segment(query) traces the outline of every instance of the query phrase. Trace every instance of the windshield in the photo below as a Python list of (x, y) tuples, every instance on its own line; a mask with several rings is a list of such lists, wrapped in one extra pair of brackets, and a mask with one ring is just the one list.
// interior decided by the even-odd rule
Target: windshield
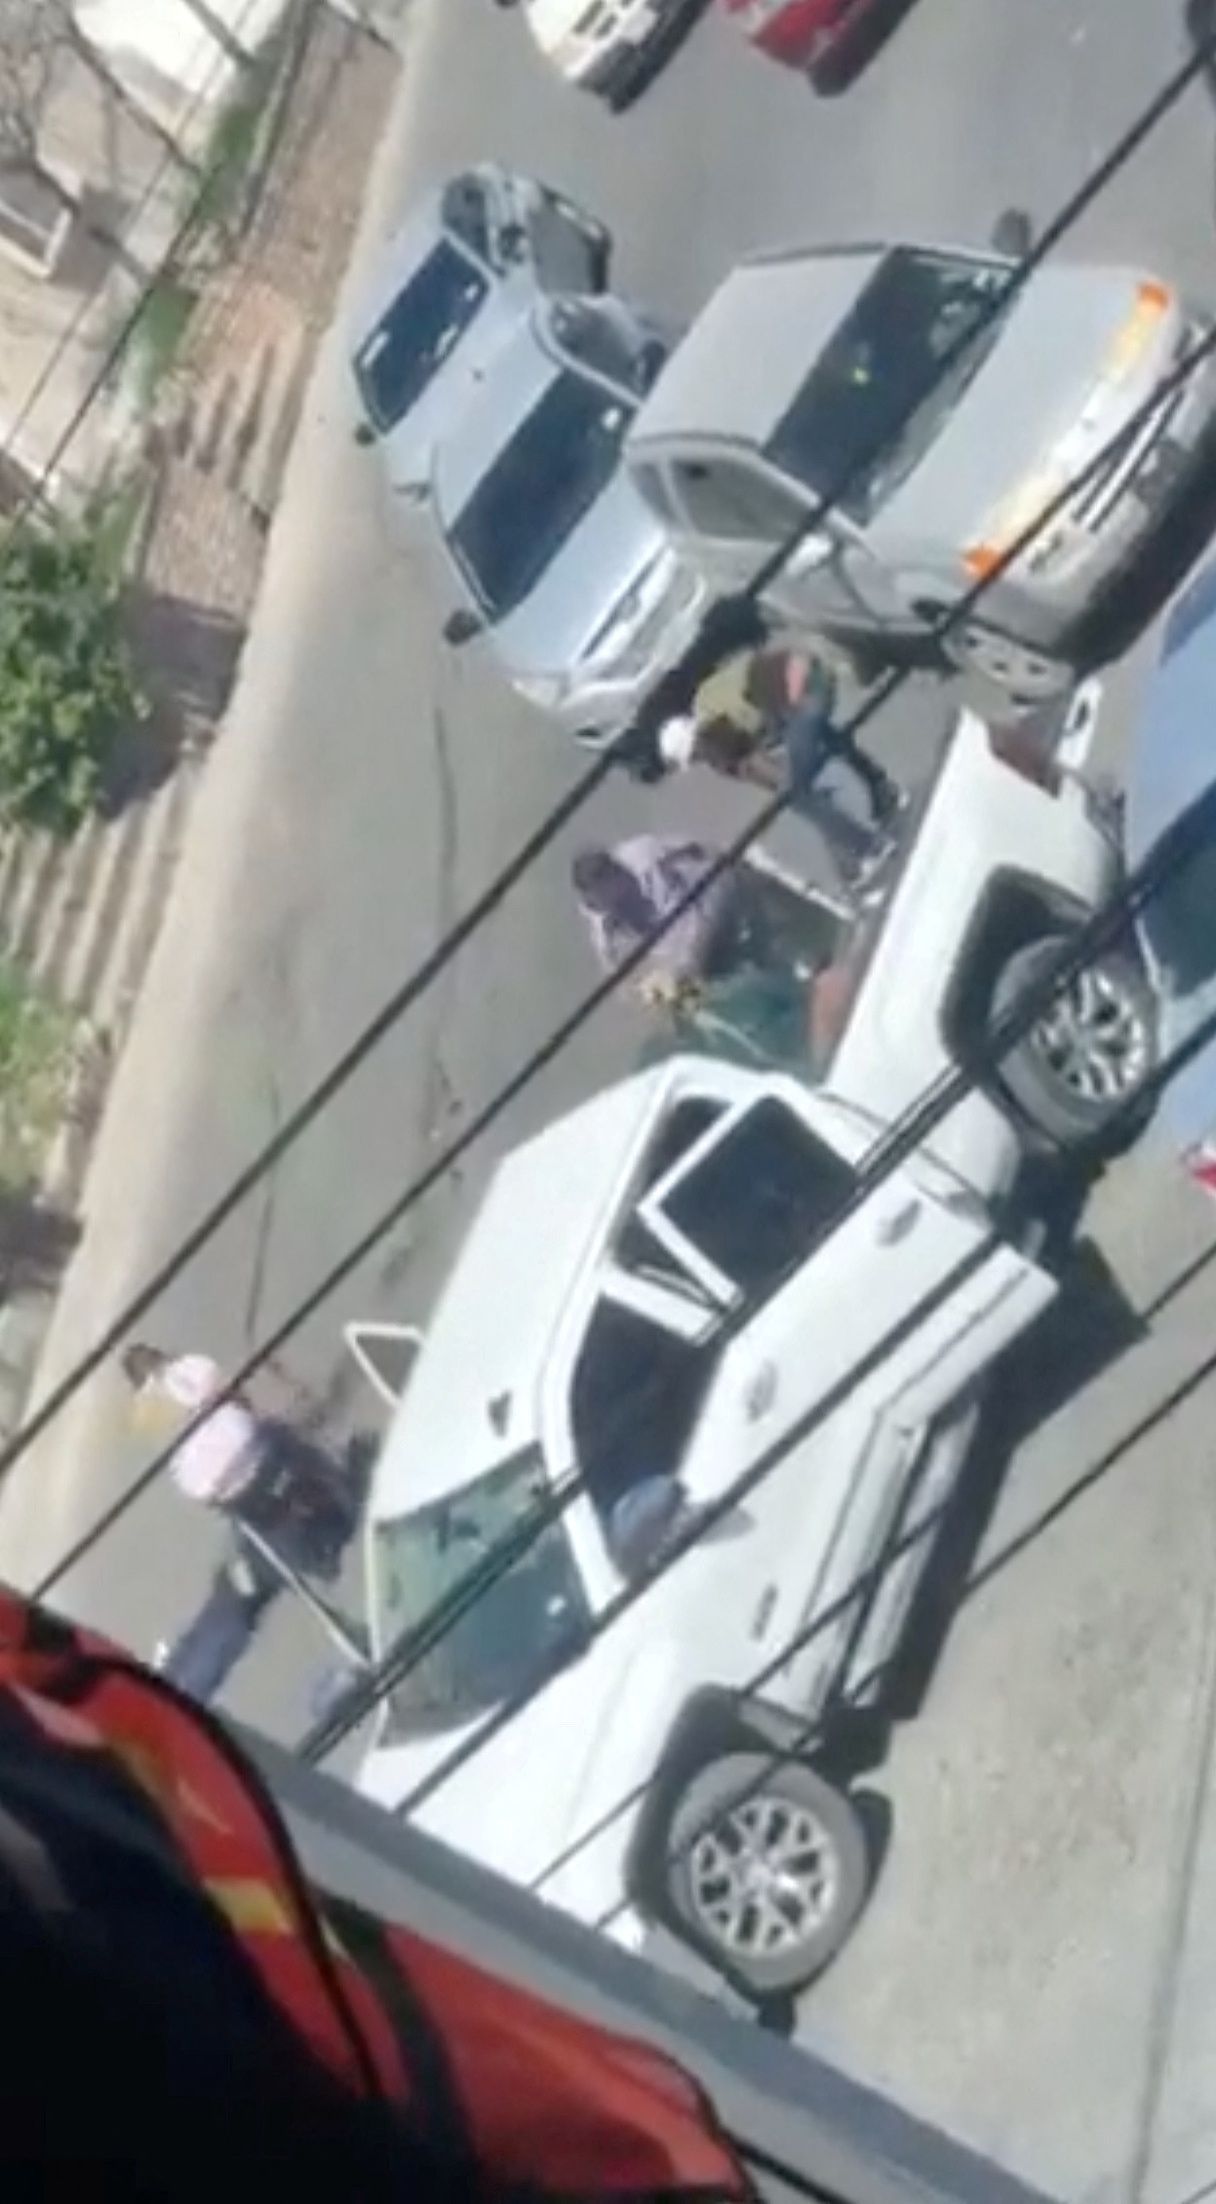
[[(484, 1591), (390, 1695), (390, 1732), (397, 1738), (466, 1724), (572, 1656), (584, 1641), (590, 1621), (587, 1599), (561, 1519), (548, 1523), (500, 1578)], [(551, 1492), (537, 1453), (530, 1451), (444, 1499), (375, 1528), (374, 1586), (381, 1646), (386, 1651), (416, 1629)]]
[(394, 427), (417, 401), (438, 368), (480, 308), (489, 284), (473, 263), (444, 241), (435, 249), (403, 289), (355, 356), (355, 372), (365, 409), (373, 426), (382, 434)]
[[(840, 492), (840, 502), (855, 519), (865, 521), (916, 466), (993, 344), (1005, 314), (992, 309), (1008, 279), (1008, 265), (901, 248), (888, 253), (806, 380), (766, 447), (770, 458), (821, 497)], [(939, 375), (942, 361), (953, 363)]]
[(614, 473), (633, 409), (600, 385), (572, 372), (561, 372), (553, 380), (473, 492), (450, 532), (451, 547), (478, 604), (490, 620), (501, 620), (525, 599)]

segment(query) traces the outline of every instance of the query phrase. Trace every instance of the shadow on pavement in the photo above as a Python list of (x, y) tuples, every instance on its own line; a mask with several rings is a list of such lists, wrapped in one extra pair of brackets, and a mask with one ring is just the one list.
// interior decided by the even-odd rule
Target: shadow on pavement
[(1216, 529), (1216, 436), (1209, 435), (1194, 475), (1177, 499), (1168, 502), (1133, 566), (1114, 585), (1094, 610), (1079, 622), (1069, 643), (1078, 666), (1090, 669), (1121, 657), (1159, 612), (1209, 546)]
[(222, 611), (159, 592), (136, 592), (127, 620), (136, 661), (145, 679), (151, 707), (146, 719), (125, 729), (108, 760), (101, 806), (104, 816), (116, 817), (130, 804), (152, 794), (171, 775), (183, 751), (204, 748), (222, 718), (232, 690), (245, 637), (244, 628)]
[[(920, 1593), (899, 1664), (884, 1692), (884, 1711), (896, 1720), (915, 1713), (923, 1700), (955, 1614), (1051, 1529), (1115, 1467), (1216, 1373), (1216, 1351), (1206, 1357), (1140, 1417), (1030, 1523), (977, 1567), (976, 1557), (1012, 1456), (1033, 1430), (1121, 1355), (1168, 1305), (1216, 1263), (1216, 1241), (1182, 1269), (1137, 1317), (1094, 1249), (1084, 1248), (1084, 1268), (1097, 1265), (1090, 1287), (1078, 1280), (1067, 1303), (1072, 1321), (1041, 1326), (1007, 1364), (1004, 1381), (995, 1391), (980, 1422), (969, 1472), (944, 1523)], [(1084, 1309), (1083, 1294), (1098, 1291), (1099, 1307)]]
[[(1193, 46), (1197, 48), (1211, 41), (1216, 31), (1216, 0), (1186, 0), (1184, 11), (1187, 33)], [(1204, 67), (1204, 81), (1211, 95), (1216, 99), (1216, 56), (1209, 56)]]

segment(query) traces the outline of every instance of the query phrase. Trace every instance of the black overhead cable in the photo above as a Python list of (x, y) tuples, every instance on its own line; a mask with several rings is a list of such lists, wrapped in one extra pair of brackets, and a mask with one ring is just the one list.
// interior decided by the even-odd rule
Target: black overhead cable
[[(579, 813), (641, 726), (651, 730), (678, 691), (681, 669), (674, 669), (642, 705), (637, 724), (616, 738), (533, 830), (504, 868), (447, 932), (259, 1152), (38, 1406), (0, 1454), (0, 1479), (11, 1469), (81, 1387), (307, 1129), (371, 1053), (501, 904), (570, 820)], [(1007, 281), (925, 377), (902, 413), (829, 488), (741, 594), (741, 601), (752, 601), (847, 492), (851, 483), (873, 466), (987, 326), (1002, 314), (1054, 246), (1067, 234), (1216, 56), (1216, 29), (1171, 76), (1052, 219), (1029, 252), (1011, 266)], [(934, 632), (940, 638), (949, 634), (1038, 530), (1027, 531)], [(717, 632), (713, 612), (683, 664), (685, 674)], [(98, 391), (134, 327), (139, 309), (130, 317), (94, 387)], [(331, 1282), (305, 1304), (310, 1310), (355, 1267), (350, 1260), (329, 1274)], [(170, 249), (169, 260), (188, 235), (199, 208), (196, 201)], [(755, 832), (761, 832), (785, 805), (781, 799), (766, 807)], [(273, 1345), (245, 1365), (234, 1387), (255, 1373)], [(873, 710), (902, 684), (902, 674), (881, 685)], [(383, 1229), (388, 1231), (419, 1195), (394, 1206)], [(503, 1093), (512, 1100), (533, 1074), (511, 1080)], [(532, 1061), (537, 1071), (557, 1052), (546, 1045)], [(473, 1121), (482, 1129), (501, 1113), (493, 1107)], [(867, 723), (873, 712), (864, 708), (852, 723), (853, 731)], [(280, 1345), (297, 1326), (291, 1321), (275, 1335)], [(755, 835), (732, 847), (732, 864)], [(425, 1192), (435, 1180), (426, 1172), (416, 1184)], [(1039, 526), (1059, 508), (1057, 502), (1040, 519)], [(594, 1008), (610, 989), (591, 998)]]
[[(730, 870), (791, 799), (784, 794), (773, 797), (724, 851), (709, 872), (567, 1016), (232, 1375), (225, 1387), (185, 1425), (176, 1443), (190, 1435), (222, 1401), (233, 1398), (402, 1220), (451, 1170), (613, 993), (617, 992), (713, 881)], [(1207, 812), (1200, 821), (1193, 815), (1159, 843), (1147, 864), (1076, 933), (1067, 947), (977, 1050), (970, 1067), (951, 1070), (875, 1143), (858, 1200), (895, 1168), (1019, 1038), (1092, 956), (1118, 935), (1177, 863), (1185, 861)], [(1099, 472), (1127, 433), (1126, 427), (1086, 464), (1032, 526), (1008, 546), (1001, 559), (942, 623), (943, 631), (962, 619), (1041, 528), (1050, 525), (1058, 506)], [(167, 1465), (175, 1448), (166, 1446), (39, 1582), (38, 1596), (44, 1596), (113, 1525)], [(1149, 419), (1167, 389), (1176, 385), (1216, 348), (1216, 327), (1160, 383), (1138, 410)], [(862, 702), (842, 730), (853, 735), (911, 676), (899, 668)], [(847, 1208), (832, 1224), (843, 1223)]]

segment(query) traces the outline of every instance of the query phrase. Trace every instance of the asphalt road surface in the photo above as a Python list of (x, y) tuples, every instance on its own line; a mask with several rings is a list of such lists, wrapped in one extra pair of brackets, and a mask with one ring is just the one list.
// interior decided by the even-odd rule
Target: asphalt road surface
[[(900, 1727), (872, 1785), (886, 1799), (890, 1841), (875, 1898), (849, 1949), (794, 2016), (800, 2033), (853, 2070), (1063, 2195), (1184, 2197), (1216, 2178), (1216, 2132), (1206, 2114), (1212, 1949), (1200, 1876), (1176, 2010), (1160, 1994), (1211, 1639), (1216, 1547), (1207, 1374), (1216, 1326), (1216, 1221), (1149, 1142), (1110, 1173), (1091, 1204), (1078, 1288), (1011, 1369), (979, 1451), (971, 1538), (941, 1590), (947, 1633), (918, 1718)], [(336, 338), (319, 372), (275, 539), (265, 600), (116, 1093), (89, 1196), (89, 1233), (55, 1330), (48, 1370), (64, 1368), (321, 1072), (578, 770), (562, 743), (508, 697), (478, 647), (450, 658), (436, 639), (443, 584), (400, 534), (370, 456), (351, 444), (352, 413)], [(634, 110), (615, 121), (544, 73), (518, 16), (476, 0), (420, 0), (410, 28), (407, 85), (376, 184), (372, 244), (423, 179), (486, 155), (539, 171), (604, 214), (618, 233), (618, 284), (670, 311), (691, 313), (739, 251), (784, 239), (914, 235), (979, 243), (1009, 203), (1047, 217), (1182, 56), (1186, 34), (1174, 0), (918, 0), (847, 98), (816, 102), (798, 80), (752, 56), (711, 10)], [(275, 1324), (595, 976), (566, 891), (570, 842), (545, 862), (258, 1196), (173, 1288), (144, 1330), (235, 1359)], [(615, 1008), (551, 1068), (475, 1156), (306, 1328), (288, 1358), (348, 1422), (366, 1407), (345, 1382), (340, 1325), (353, 1315), (425, 1316), (456, 1232), (495, 1152), (627, 1063), (637, 1023)], [(1212, 110), (1198, 89), (1087, 218), (1074, 250), (1150, 264), (1205, 298), (1216, 297)], [(23, 1581), (34, 1580), (140, 1464), (117, 1382), (97, 1380), (11, 1483), (0, 1520), (0, 1562)], [(209, 1527), (157, 1490), (67, 1580), (68, 1604), (145, 1650), (189, 1612), (213, 1555)], [(231, 1705), (287, 1739), (299, 1735), (326, 1649), (307, 1617), (279, 1612), (232, 1689)], [(712, 789), (653, 798), (621, 784), (596, 799), (597, 834), (655, 817), (712, 826), (722, 803)], [(941, 708), (924, 683), (884, 721), (877, 747), (912, 773)], [(1116, 762), (1133, 668), (1112, 678), (1106, 755)], [(520, 1260), (543, 1258), (544, 1219)]]

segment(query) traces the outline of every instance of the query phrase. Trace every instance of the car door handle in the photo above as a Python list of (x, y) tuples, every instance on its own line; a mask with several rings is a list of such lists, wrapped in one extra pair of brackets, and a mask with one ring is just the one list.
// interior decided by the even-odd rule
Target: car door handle
[(880, 1245), (893, 1245), (902, 1240), (916, 1225), (921, 1215), (922, 1205), (918, 1198), (913, 1197), (898, 1207), (885, 1212), (877, 1221), (876, 1238)]
[(770, 1360), (760, 1364), (745, 1386), (744, 1403), (749, 1422), (755, 1422), (768, 1413), (776, 1400), (778, 1388), (776, 1364)]

